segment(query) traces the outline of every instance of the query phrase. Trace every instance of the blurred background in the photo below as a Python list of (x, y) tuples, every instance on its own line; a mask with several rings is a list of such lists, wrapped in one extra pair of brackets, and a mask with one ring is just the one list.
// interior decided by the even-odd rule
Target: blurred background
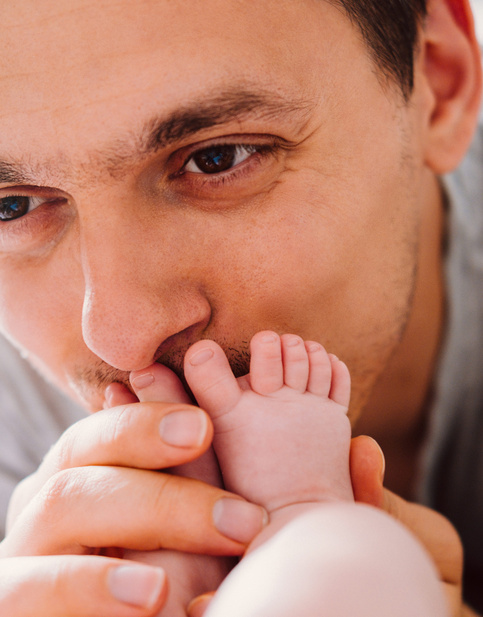
[(475, 14), (476, 22), (476, 28), (479, 40), (483, 44), (483, 0), (471, 0), (471, 4), (473, 8)]

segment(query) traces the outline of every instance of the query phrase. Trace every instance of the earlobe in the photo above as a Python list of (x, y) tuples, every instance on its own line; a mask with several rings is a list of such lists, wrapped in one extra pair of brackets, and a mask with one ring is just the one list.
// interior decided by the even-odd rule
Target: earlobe
[(468, 0), (428, 0), (428, 15), (422, 35), (421, 48), (416, 70), (422, 71), (426, 85), (431, 93), (431, 102), (426, 122), (425, 162), (432, 171), (438, 174), (447, 173), (456, 167), (465, 153), (470, 143), (478, 117), (482, 81), (481, 72), (480, 49), (475, 36), (473, 19)]

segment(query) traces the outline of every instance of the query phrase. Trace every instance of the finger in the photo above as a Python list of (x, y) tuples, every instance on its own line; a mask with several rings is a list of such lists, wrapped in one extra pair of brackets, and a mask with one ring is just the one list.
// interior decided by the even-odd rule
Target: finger
[(197, 597), (191, 601), (187, 608), (187, 613), (188, 617), (203, 617), (213, 597), (215, 592), (210, 592)]
[[(157, 401), (161, 402), (190, 403), (190, 399), (178, 377), (166, 366), (155, 363), (146, 369), (130, 373), (130, 378), (132, 386), (136, 394), (141, 402)], [(217, 460), (212, 449), (208, 449), (202, 456), (183, 465), (177, 465), (171, 469), (174, 474), (195, 478), (216, 486), (222, 486), (222, 481)], [(193, 415), (193, 410), (183, 414), (176, 414), (166, 417), (164, 421), (171, 433), (171, 439), (181, 443), (198, 440), (199, 421), (209, 421), (207, 416), (203, 414), (197, 416), (190, 421), (189, 415)], [(209, 433), (211, 436), (212, 432), (210, 425)]]
[(213, 432), (211, 421), (206, 413), (195, 407), (186, 405), (151, 402), (152, 403), (139, 403), (103, 410), (83, 419), (70, 427), (50, 450), (37, 472), (19, 484), (15, 492), (9, 517), (10, 523), (50, 477), (59, 471), (75, 467), (96, 465), (125, 466), (144, 469), (157, 469), (175, 466), (194, 460), (204, 452), (211, 443)]
[(99, 467), (75, 468), (60, 472), (51, 478), (18, 518), (2, 546), (5, 556), (35, 555), (85, 552), (92, 548), (118, 546), (138, 550), (153, 550), (165, 548), (204, 554), (233, 555), (241, 554), (252, 539), (261, 531), (266, 519), (264, 510), (224, 491), (193, 479), (150, 471), (123, 468)]
[(72, 467), (94, 465), (112, 465), (151, 469), (158, 469), (194, 459), (207, 449), (211, 442), (213, 433), (210, 419), (202, 410), (191, 405), (183, 404), (168, 404), (157, 402), (131, 404), (101, 411), (82, 420), (68, 429), (56, 447), (49, 453), (41, 471), (49, 477), (53, 472)]
[(356, 501), (382, 508), (384, 503), (383, 478), (384, 476), (385, 464), (383, 452), (375, 440), (367, 436), (359, 436), (351, 440), (350, 457), (350, 471), (354, 497)]
[(384, 489), (383, 509), (413, 532), (429, 553), (436, 565), (443, 581), (458, 586), (462, 584), (463, 552), (461, 541), (454, 527), (444, 516), (424, 506), (408, 502), (386, 489)]
[(0, 603), (2, 614), (11, 617), (24, 617), (32, 614), (32, 606), (36, 617), (121, 617), (148, 617), (156, 615), (164, 603), (167, 593), (167, 583), (164, 571), (160, 568), (154, 568), (128, 561), (108, 559), (103, 557), (79, 556), (58, 556), (54, 557), (21, 557), (2, 560), (0, 564)]
[(361, 436), (351, 440), (350, 467), (354, 496), (357, 501), (383, 508), (390, 514), (413, 532), (431, 555), (444, 581), (457, 585), (461, 584), (463, 556), (461, 542), (455, 529), (447, 519), (438, 513), (421, 505), (408, 502), (381, 486), (384, 472), (384, 459), (382, 451), (376, 442), (368, 436)]

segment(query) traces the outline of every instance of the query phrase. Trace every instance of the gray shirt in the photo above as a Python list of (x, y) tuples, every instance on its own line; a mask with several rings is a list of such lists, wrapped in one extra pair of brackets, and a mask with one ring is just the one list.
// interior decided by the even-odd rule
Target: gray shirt
[(421, 500), (449, 518), (460, 533), (465, 549), (465, 593), (477, 610), (483, 611), (483, 127), (481, 123), (471, 148), (460, 168), (444, 181), (449, 198), (448, 237), (446, 264), (446, 330), (436, 383), (431, 426), (422, 473)]
[(0, 540), (3, 536), (5, 529), (5, 517), (9, 500), (13, 489), (20, 480), (34, 471), (49, 448), (69, 425), (84, 416), (85, 412), (68, 398), (46, 382), (12, 346), (0, 335)]

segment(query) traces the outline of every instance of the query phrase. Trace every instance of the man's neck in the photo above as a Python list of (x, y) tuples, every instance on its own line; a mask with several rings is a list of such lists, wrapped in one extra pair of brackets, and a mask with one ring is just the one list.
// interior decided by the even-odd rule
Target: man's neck
[(356, 426), (355, 434), (369, 434), (377, 440), (385, 452), (386, 460), (386, 486), (403, 496), (410, 498), (415, 479), (420, 451), (424, 439), (431, 399), (431, 389), (441, 341), (444, 316), (443, 259), (444, 208), (442, 192), (436, 179), (431, 179), (428, 184), (425, 202), (428, 206), (422, 222), (418, 272), (411, 315), (402, 342), (376, 386), (369, 402)]

